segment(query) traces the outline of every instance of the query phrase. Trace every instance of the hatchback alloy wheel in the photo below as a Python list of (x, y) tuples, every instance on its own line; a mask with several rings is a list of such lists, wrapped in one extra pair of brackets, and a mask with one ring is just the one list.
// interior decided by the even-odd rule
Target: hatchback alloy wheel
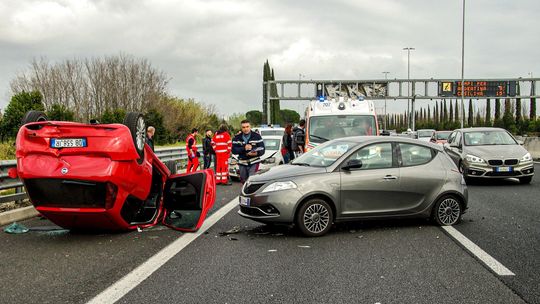
[(305, 203), (301, 208), (298, 213), (297, 219), (297, 223), (300, 230), (304, 235), (311, 236), (321, 236), (327, 233), (331, 227), (333, 216), (332, 210), (329, 205), (325, 201), (318, 199), (314, 199)]
[(440, 199), (436, 205), (436, 208), (434, 213), (435, 219), (439, 225), (447, 226), (456, 224), (460, 220), (462, 212), (460, 203), (456, 199), (452, 197), (445, 197)]

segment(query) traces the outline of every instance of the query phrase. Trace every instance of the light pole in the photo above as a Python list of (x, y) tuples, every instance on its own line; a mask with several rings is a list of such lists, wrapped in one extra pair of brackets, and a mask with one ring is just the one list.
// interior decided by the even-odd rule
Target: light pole
[(463, 8), (462, 29), (462, 55), (461, 76), (461, 128), (463, 128), (464, 124), (464, 45), (465, 25), (465, 0), (463, 0)]
[(407, 50), (408, 58), (408, 65), (407, 72), (408, 76), (407, 97), (407, 111), (408, 115), (407, 128), (410, 129), (411, 114), (410, 111), (409, 107), (410, 99), (410, 51), (415, 50), (415, 48), (411, 47), (406, 47), (402, 49), (405, 50)]
[[(388, 83), (386, 83), (386, 89), (384, 103), (384, 129), (386, 132), (387, 128), (387, 100), (386, 96), (388, 95)], [(385, 75), (385, 80), (387, 80), (387, 75), (391, 72), (383, 71), (385, 72), (381, 72)]]
[[(303, 106), (303, 101), (300, 101), (298, 105), (299, 106), (298, 115), (299, 113), (301, 118), (302, 118), (302, 114), (301, 112), (304, 107)], [(302, 96), (301, 95), (301, 83), (298, 83), (298, 97)], [(305, 74), (299, 73), (299, 81), (303, 80), (301, 79), (304, 78), (307, 76)]]

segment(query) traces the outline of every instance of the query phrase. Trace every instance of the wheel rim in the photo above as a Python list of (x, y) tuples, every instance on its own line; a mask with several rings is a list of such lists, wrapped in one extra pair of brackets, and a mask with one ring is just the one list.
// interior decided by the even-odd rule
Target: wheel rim
[(318, 203), (316, 203), (309, 206), (304, 213), (303, 219), (304, 225), (307, 230), (312, 233), (320, 233), (328, 227), (330, 220), (329, 210), (323, 205)]
[(443, 200), (439, 206), (438, 211), (438, 217), (441, 223), (445, 225), (452, 225), (456, 223), (459, 218), (461, 209), (458, 201), (452, 198), (448, 198)]
[(139, 117), (137, 121), (136, 134), (136, 139), (137, 147), (139, 150), (143, 150), (145, 142), (145, 126), (144, 119), (141, 117)]

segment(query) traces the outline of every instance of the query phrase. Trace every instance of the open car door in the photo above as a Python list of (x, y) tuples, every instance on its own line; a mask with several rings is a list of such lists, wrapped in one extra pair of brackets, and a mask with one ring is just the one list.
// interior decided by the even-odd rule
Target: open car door
[(192, 232), (197, 231), (202, 225), (210, 208), (213, 206), (215, 199), (215, 189), (216, 191), (214, 171), (210, 169), (206, 170), (176, 175), (171, 175), (167, 180), (165, 185), (163, 202), (165, 211), (163, 219), (163, 224), (176, 230)]

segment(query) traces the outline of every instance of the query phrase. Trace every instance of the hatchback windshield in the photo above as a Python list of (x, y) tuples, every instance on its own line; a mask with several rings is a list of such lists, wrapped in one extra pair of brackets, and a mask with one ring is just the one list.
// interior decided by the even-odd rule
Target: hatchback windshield
[(263, 138), (263, 140), (265, 147), (266, 150), (279, 150), (280, 146), (280, 139), (275, 139)]
[(447, 140), (449, 136), (452, 133), (450, 132), (437, 132), (436, 135), (436, 139), (439, 140)]
[(418, 137), (431, 137), (434, 131), (428, 130), (430, 131), (418, 131)]
[(374, 115), (330, 115), (328, 116), (317, 116), (309, 118), (309, 141), (319, 143), (334, 139), (351, 136), (373, 135), (377, 135), (376, 123)]
[(279, 136), (283, 135), (284, 131), (284, 129), (259, 129), (260, 135), (263, 136)]
[(518, 143), (505, 131), (477, 131), (473, 132), (468, 132), (464, 133), (464, 141), (465, 145), (469, 146), (490, 145), (515, 145)]
[(341, 156), (345, 154), (355, 146), (357, 145), (356, 143), (344, 141), (339, 141), (335, 142), (331, 142), (323, 144), (303, 154), (292, 162), (290, 163), (293, 165), (307, 166), (318, 167), (326, 167), (331, 165), (337, 161)]

